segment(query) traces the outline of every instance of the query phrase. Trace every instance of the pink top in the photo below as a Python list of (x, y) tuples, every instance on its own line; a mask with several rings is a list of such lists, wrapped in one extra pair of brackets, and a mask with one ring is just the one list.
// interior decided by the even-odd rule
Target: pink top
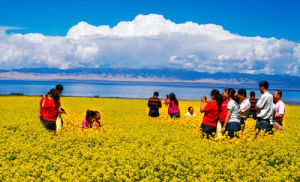
[(169, 106), (168, 110), (168, 114), (171, 114), (180, 113), (180, 111), (178, 105), (175, 104), (174, 101), (168, 101), (166, 98), (165, 100), (165, 104), (168, 104)]
[[(285, 104), (281, 101), (280, 101), (276, 103), (275, 106), (275, 114), (280, 114), (284, 115), (285, 113)], [(282, 124), (283, 117), (279, 118), (274, 118), (274, 122), (275, 121), (279, 123)]]
[(89, 123), (85, 118), (82, 123), (82, 128), (92, 128), (92, 123)]

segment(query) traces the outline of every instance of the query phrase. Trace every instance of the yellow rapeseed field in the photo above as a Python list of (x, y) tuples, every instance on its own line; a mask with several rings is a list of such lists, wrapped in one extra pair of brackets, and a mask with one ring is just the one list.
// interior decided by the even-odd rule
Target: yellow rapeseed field
[[(38, 105), (40, 97), (0, 97), (0, 130), (1, 134), (0, 141), (0, 181), (31, 181), (35, 180), (70, 181), (131, 181), (135, 180), (150, 181), (281, 181), (300, 181), (300, 145), (299, 141), (300, 133), (300, 107), (292, 106), (287, 106), (283, 131), (274, 135), (260, 135), (255, 139), (254, 128), (255, 121), (251, 119), (246, 120), (246, 130), (239, 134), (240, 138), (230, 140), (225, 136), (219, 136), (212, 140), (202, 139), (199, 130), (203, 115), (199, 112), (200, 102), (194, 101), (179, 101), (182, 117), (176, 121), (168, 118), (166, 105), (160, 111), (161, 115), (158, 119), (148, 117), (147, 100), (61, 97), (62, 105), (66, 110), (68, 115), (63, 116), (64, 123), (62, 131), (57, 134), (44, 129), (38, 117)], [(87, 109), (100, 110), (102, 117), (101, 121), (103, 125), (100, 132), (93, 129), (81, 131), (81, 123), (84, 118)], [(185, 118), (188, 106), (193, 106), (196, 112), (196, 118)]]

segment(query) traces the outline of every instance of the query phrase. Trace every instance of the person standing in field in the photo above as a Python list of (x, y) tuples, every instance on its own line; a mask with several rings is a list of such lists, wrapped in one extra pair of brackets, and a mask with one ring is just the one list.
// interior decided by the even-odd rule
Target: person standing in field
[[(61, 95), (63, 91), (64, 87), (63, 89), (63, 85), (59, 84), (57, 84), (55, 90), (55, 91), (59, 96), (60, 98), (61, 96)], [(59, 109), (60, 113), (66, 113), (64, 109), (61, 107)], [(63, 124), (63, 121), (62, 122)]]
[[(57, 84), (55, 89), (55, 93), (59, 95), (59, 97), (60, 97), (63, 91), (63, 86), (61, 84)], [(42, 107), (42, 103), (44, 98), (42, 97), (40, 100), (40, 104), (39, 111), (40, 109), (39, 116), (42, 122), (43, 116), (43, 115), (45, 111)], [(62, 109), (61, 107), (59, 108), (61, 112), (65, 112), (64, 109)], [(47, 95), (50, 93), (48, 92), (46, 96), (46, 99), (48, 98)]]
[(222, 102), (220, 110), (220, 122), (223, 128), (223, 126), (226, 118), (227, 110), (227, 106), (229, 101), (228, 100), (228, 89), (224, 89), (222, 92), (223, 101)]
[(228, 91), (228, 99), (229, 101), (227, 107), (227, 113), (225, 121), (223, 126), (221, 130), (222, 133), (225, 133), (225, 131), (228, 131), (228, 137), (229, 135), (231, 139), (232, 138), (235, 136), (235, 132), (239, 131), (241, 129), (240, 122), (241, 119), (240, 114), (240, 106), (238, 103), (238, 99), (236, 93), (236, 91), (232, 88), (231, 87)]
[(251, 117), (256, 120), (257, 116), (257, 110), (256, 106), (258, 99), (255, 98), (255, 92), (253, 91), (250, 92), (250, 97), (249, 101), (251, 105), (250, 111), (249, 112), (249, 116), (253, 116)]
[(195, 116), (196, 115), (194, 111), (193, 107), (189, 106), (191, 107), (188, 107), (188, 113), (187, 111), (186, 116)]
[(176, 95), (173, 93), (172, 92), (169, 96), (170, 99), (168, 100), (166, 95), (165, 97), (165, 101), (164, 99), (165, 104), (169, 106), (168, 109), (168, 114), (169, 114), (171, 118), (179, 118), (180, 116), (179, 102), (178, 101), (176, 98)]
[(251, 107), (251, 105), (248, 98), (247, 99), (247, 94), (245, 89), (239, 89), (238, 92), (238, 97), (240, 104), (241, 114), (241, 118), (240, 122), (241, 126), (241, 129), (244, 130), (245, 126), (245, 122), (248, 117), (249, 112)]
[(159, 96), (159, 92), (154, 92), (153, 97), (152, 97), (148, 99), (149, 115), (151, 117), (158, 117), (159, 115), (159, 108), (163, 107), (162, 106), (161, 101), (158, 97)]
[(261, 96), (258, 101), (256, 105), (257, 109), (258, 109), (256, 122), (255, 129), (258, 130), (259, 133), (261, 129), (265, 131), (268, 132), (272, 131), (272, 125), (271, 123), (273, 119), (273, 96), (268, 92), (269, 84), (267, 81), (260, 81), (259, 84), (259, 89), (262, 95)]
[(56, 93), (55, 89), (51, 89), (48, 93), (48, 95), (43, 95), (42, 108), (43, 110), (44, 108), (43, 121), (45, 128), (51, 130), (56, 130), (56, 123), (57, 117), (59, 113), (60, 103), (59, 95)]
[[(223, 101), (223, 98), (218, 89), (213, 89), (210, 94), (211, 101), (208, 100), (207, 97), (202, 97), (201, 99), (200, 112), (203, 113), (204, 113), (203, 120), (201, 126), (203, 137), (206, 137), (208, 139), (216, 134), (217, 125), (219, 118), (219, 114), (221, 109), (221, 105)], [(206, 105), (204, 104), (207, 103)]]
[(282, 130), (282, 123), (285, 112), (285, 105), (283, 101), (282, 100), (282, 91), (280, 90), (275, 90), (273, 94), (273, 99), (275, 103), (275, 109), (273, 119), (273, 125), (276, 131), (281, 130)]

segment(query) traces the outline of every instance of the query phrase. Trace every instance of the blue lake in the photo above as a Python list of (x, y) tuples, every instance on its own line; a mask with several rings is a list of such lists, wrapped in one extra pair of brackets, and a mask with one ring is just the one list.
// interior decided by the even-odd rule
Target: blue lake
[[(154, 91), (158, 91), (160, 94), (160, 98), (165, 97), (163, 96), (172, 92), (175, 93), (178, 99), (189, 100), (199, 100), (203, 96), (209, 96), (210, 91), (215, 88), (221, 90), (225, 87), (218, 87), (193, 86), (189, 84), (179, 83), (181, 84), (155, 83), (144, 83), (122, 82), (111, 82), (73, 81), (16, 81), (0, 80), (0, 94), (9, 94), (13, 92), (22, 93), (26, 95), (32, 96), (41, 95), (46, 93), (58, 83), (63, 84), (64, 88), (63, 96), (86, 96), (90, 97), (94, 96), (105, 97), (137, 98), (146, 98), (151, 97)], [(300, 102), (300, 90), (283, 90), (283, 100), (287, 102)], [(247, 95), (251, 91), (255, 91), (258, 98), (260, 95), (258, 88), (247, 88)], [(239, 89), (236, 85), (232, 88)], [(271, 88), (270, 93), (274, 92)]]

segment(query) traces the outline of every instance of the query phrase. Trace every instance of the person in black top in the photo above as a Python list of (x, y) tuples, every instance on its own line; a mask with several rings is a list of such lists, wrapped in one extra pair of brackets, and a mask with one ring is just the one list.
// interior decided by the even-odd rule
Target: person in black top
[(251, 107), (249, 113), (249, 118), (251, 115), (253, 119), (256, 119), (257, 117), (257, 113), (256, 115), (257, 111), (256, 104), (258, 100), (258, 99), (255, 98), (255, 92), (253, 91), (250, 92), (250, 97), (249, 101), (251, 105)]
[(158, 92), (154, 92), (153, 97), (149, 98), (148, 102), (148, 106), (150, 110), (149, 111), (149, 116), (154, 117), (158, 117), (159, 115), (159, 107), (160, 109), (162, 105), (161, 104), (161, 100), (158, 98), (159, 94)]

